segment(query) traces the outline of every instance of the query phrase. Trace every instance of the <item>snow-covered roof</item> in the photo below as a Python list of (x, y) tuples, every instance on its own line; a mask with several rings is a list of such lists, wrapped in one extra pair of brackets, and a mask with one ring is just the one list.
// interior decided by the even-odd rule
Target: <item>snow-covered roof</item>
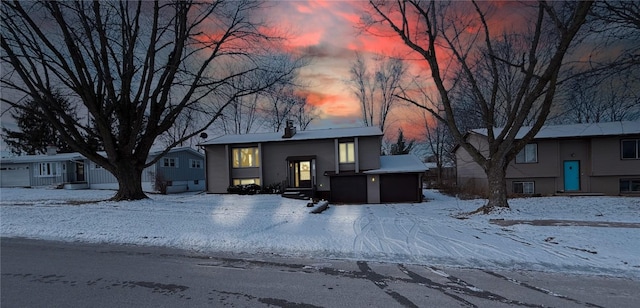
[(428, 169), (423, 162), (421, 162), (419, 158), (412, 154), (405, 155), (380, 156), (380, 168), (378, 169), (366, 171), (363, 173), (370, 174), (400, 173), (419, 172), (424, 172)]
[[(537, 139), (547, 139), (556, 138), (579, 137), (604, 136), (640, 134), (640, 121), (624, 121), (620, 122), (589, 123), (583, 124), (555, 125), (547, 125), (542, 127), (535, 137)], [(516, 136), (517, 139), (522, 138), (532, 127), (522, 127)], [(472, 132), (486, 136), (488, 131), (485, 127), (480, 129), (473, 129)], [(495, 128), (493, 133), (497, 134), (501, 132), (503, 128)]]
[[(11, 163), (26, 163), (49, 162), (72, 161), (85, 160), (85, 156), (77, 152), (70, 153), (58, 153), (51, 155), (27, 155), (2, 158), (1, 162), (4, 164)], [(188, 151), (194, 154), (204, 157), (204, 154), (200, 153), (193, 149), (189, 147), (180, 147), (178, 148), (174, 148), (169, 151), (169, 153), (173, 153), (183, 151)], [(151, 157), (158, 155), (162, 153), (162, 151), (156, 151), (154, 152), (150, 152), (149, 155)], [(106, 157), (106, 152), (98, 152), (98, 154)]]
[(309, 130), (299, 131), (290, 138), (283, 138), (283, 132), (269, 133), (262, 133), (235, 135), (224, 135), (204, 142), (199, 145), (239, 144), (248, 143), (280, 142), (285, 141), (315, 140), (324, 139), (372, 136), (382, 136), (383, 134), (381, 130), (377, 127), (355, 127), (353, 128), (335, 128), (315, 130)]
[(21, 163), (44, 162), (69, 161), (84, 160), (84, 156), (76, 152), (71, 153), (60, 153), (52, 155), (30, 155), (18, 156), (6, 158), (2, 158), (2, 163)]

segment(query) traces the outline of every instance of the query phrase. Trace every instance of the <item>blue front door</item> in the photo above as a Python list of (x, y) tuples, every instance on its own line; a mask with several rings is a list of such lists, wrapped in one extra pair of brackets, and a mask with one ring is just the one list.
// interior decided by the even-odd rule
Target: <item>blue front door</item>
[(580, 170), (579, 161), (564, 161), (564, 191), (578, 191), (580, 188)]

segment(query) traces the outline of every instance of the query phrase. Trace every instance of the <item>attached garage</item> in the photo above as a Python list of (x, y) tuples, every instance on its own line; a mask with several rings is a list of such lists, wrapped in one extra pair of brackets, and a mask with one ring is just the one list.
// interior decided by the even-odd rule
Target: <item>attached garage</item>
[(5, 165), (0, 168), (0, 187), (25, 187), (30, 186), (30, 181), (29, 164), (18, 164), (14, 165)]
[(421, 199), (420, 178), (420, 174), (411, 174), (402, 173), (398, 174), (380, 174), (380, 200), (382, 203), (399, 202), (419, 202)]
[(331, 176), (330, 182), (331, 192), (330, 202), (334, 203), (367, 203), (367, 188), (366, 175), (360, 175), (338, 176)]

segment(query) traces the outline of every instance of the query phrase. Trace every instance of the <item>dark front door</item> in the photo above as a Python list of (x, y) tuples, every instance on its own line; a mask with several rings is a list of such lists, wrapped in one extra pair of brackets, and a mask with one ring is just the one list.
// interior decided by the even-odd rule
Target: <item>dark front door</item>
[(76, 181), (79, 182), (84, 182), (85, 180), (85, 164), (81, 162), (76, 162)]
[(312, 169), (313, 169), (311, 160), (304, 160), (300, 161), (291, 161), (289, 164), (290, 182), (288, 186), (298, 188), (311, 188), (313, 175), (312, 174)]

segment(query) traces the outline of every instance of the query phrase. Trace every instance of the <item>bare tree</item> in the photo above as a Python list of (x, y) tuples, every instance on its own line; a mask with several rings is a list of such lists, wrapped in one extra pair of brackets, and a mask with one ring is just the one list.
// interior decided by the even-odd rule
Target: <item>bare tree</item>
[(306, 130), (310, 123), (318, 117), (318, 112), (317, 107), (308, 103), (306, 98), (298, 97), (295, 105), (292, 111), (292, 117), (297, 125), (301, 130)]
[[(592, 4), (588, 1), (561, 3), (540, 1), (534, 5), (523, 3), (520, 12), (532, 18), (522, 20), (525, 30), (505, 29), (502, 34), (496, 34), (490, 22), (492, 3), (474, 1), (470, 3), (408, 0), (395, 2), (370, 0), (371, 14), (363, 19), (370, 32), (379, 29), (390, 30), (423, 59), (430, 69), (430, 76), (444, 113), (435, 106), (420, 104), (408, 91), (401, 95), (402, 99), (428, 111), (435, 117), (447, 124), (456, 141), (485, 171), (489, 183), (488, 203), (478, 210), (487, 213), (497, 207), (508, 208), (505, 174), (508, 165), (522, 148), (531, 140), (544, 124), (554, 98), (561, 69), (565, 67), (565, 58), (586, 18)], [(484, 127), (487, 131), (488, 151), (477, 149), (465, 139), (465, 132), (460, 130), (453, 103), (462, 94), (471, 95), (471, 99), (482, 118)], [(532, 125), (520, 139), (515, 138), (528, 120)]]
[(398, 58), (388, 58), (382, 57), (376, 60), (377, 64), (373, 73), (361, 53), (356, 53), (356, 58), (350, 70), (350, 79), (348, 82), (359, 101), (361, 106), (362, 121), (365, 126), (378, 126), (384, 133), (386, 126), (388, 117), (397, 99), (396, 95), (401, 92), (401, 84), (407, 75), (407, 70), (402, 60)]
[(452, 136), (446, 124), (441, 122), (434, 118), (427, 111), (422, 113), (425, 140), (431, 154), (431, 156), (436, 165), (436, 184), (440, 187), (443, 183), (443, 171), (445, 166), (451, 166), (455, 162), (455, 158), (451, 151), (455, 145)]
[[(175, 121), (191, 111), (199, 115), (200, 122), (195, 121), (165, 148), (164, 153), (183, 141), (202, 132), (218, 118), (225, 107), (235, 100), (259, 92), (292, 73), (293, 68), (271, 67), (266, 59), (276, 38), (264, 35), (257, 30), (266, 25), (255, 12), (264, 5), (258, 1), (153, 1), (75, 1), (71, 2), (41, 1), (33, 2), (3, 1), (1, 5), (2, 27), (2, 85), (4, 89), (27, 96), (34, 102), (72, 148), (112, 173), (118, 180), (119, 188), (113, 200), (125, 200), (146, 198), (141, 185), (142, 171), (162, 156), (147, 162), (148, 155), (157, 138), (173, 127)], [(74, 106), (88, 113), (89, 121), (77, 121), (75, 115), (67, 113), (58, 105), (52, 104), (54, 88), (59, 89)], [(105, 157), (89, 146), (86, 136), (97, 138), (104, 147)], [(236, 80), (248, 75), (259, 75), (263, 77), (238, 86)], [(3, 102), (22, 109), (26, 106), (8, 101), (3, 98)], [(84, 122), (94, 123), (95, 130), (87, 126)], [(230, 64), (243, 63), (240, 67)]]

